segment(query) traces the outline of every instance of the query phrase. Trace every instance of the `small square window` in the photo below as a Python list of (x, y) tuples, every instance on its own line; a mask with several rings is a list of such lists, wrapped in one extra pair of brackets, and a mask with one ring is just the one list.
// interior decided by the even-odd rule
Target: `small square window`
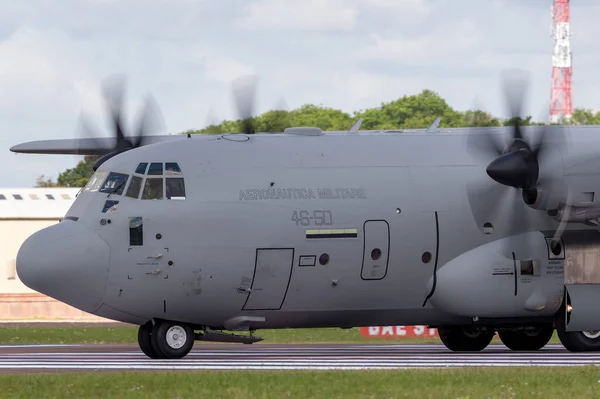
[(112, 213), (116, 212), (116, 211), (118, 208), (119, 201), (117, 200), (106, 200), (104, 206), (102, 210), (102, 213), (106, 213), (109, 211)]
[(29, 194), (30, 199), (34, 200), (38, 200), (40, 198), (35, 194)]
[(143, 221), (142, 217), (129, 217), (129, 228), (130, 246), (139, 246), (143, 245)]
[(163, 173), (163, 164), (161, 163), (151, 163), (147, 174), (150, 175), (162, 175)]
[(70, 194), (61, 194), (61, 197), (66, 200), (70, 200), (72, 198), (68, 195)]
[(6, 199), (5, 195), (1, 194), (0, 195), (0, 200), (6, 200)]
[(165, 174), (168, 175), (181, 175), (182, 173), (180, 168), (177, 163), (166, 163), (165, 166)]
[(135, 171), (135, 173), (140, 174), (145, 174), (148, 164), (149, 163), (140, 163), (137, 167)]
[(46, 194), (47, 199), (52, 200), (54, 200), (55, 199), (53, 195), (49, 194)]
[(17, 200), (21, 200), (23, 199), (21, 195), (17, 194), (13, 194), (13, 198)]

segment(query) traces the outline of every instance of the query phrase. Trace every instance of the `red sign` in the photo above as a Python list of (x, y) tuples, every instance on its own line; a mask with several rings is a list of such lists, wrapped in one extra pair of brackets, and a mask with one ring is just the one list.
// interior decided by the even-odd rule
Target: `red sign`
[(392, 338), (403, 337), (411, 338), (420, 337), (438, 337), (437, 329), (433, 328), (428, 328), (425, 326), (417, 325), (415, 326), (383, 326), (361, 327), (360, 331), (362, 337), (374, 337), (383, 338), (388, 337)]

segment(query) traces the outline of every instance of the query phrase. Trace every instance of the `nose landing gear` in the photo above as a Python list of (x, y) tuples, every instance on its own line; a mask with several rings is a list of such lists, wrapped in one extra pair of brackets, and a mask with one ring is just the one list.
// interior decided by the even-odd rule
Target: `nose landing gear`
[(181, 323), (163, 320), (155, 320), (154, 324), (151, 321), (139, 327), (138, 334), (138, 341), (140, 348), (145, 355), (153, 359), (180, 359), (186, 356), (192, 349), (195, 339), (195, 335), (193, 329), (185, 323)]

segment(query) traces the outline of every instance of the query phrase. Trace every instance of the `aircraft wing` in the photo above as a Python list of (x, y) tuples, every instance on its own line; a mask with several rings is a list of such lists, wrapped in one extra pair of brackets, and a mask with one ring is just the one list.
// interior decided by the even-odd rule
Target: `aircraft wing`
[[(103, 155), (114, 150), (116, 143), (115, 138), (107, 137), (99, 138), (65, 139), (44, 140), (27, 142), (16, 145), (10, 148), (10, 151), (17, 153), (42, 154), (86, 155)], [(175, 139), (181, 139), (187, 136), (180, 133), (176, 135), (153, 135), (144, 137), (144, 145), (152, 144)]]

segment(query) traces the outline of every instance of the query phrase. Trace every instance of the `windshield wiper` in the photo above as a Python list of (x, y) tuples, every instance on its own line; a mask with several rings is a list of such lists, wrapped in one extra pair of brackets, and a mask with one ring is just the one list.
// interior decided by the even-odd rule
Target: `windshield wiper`
[(108, 199), (113, 193), (114, 193), (120, 189), (120, 188), (124, 186), (127, 180), (124, 180), (116, 186), (115, 187), (112, 191), (111, 190), (107, 196)]

